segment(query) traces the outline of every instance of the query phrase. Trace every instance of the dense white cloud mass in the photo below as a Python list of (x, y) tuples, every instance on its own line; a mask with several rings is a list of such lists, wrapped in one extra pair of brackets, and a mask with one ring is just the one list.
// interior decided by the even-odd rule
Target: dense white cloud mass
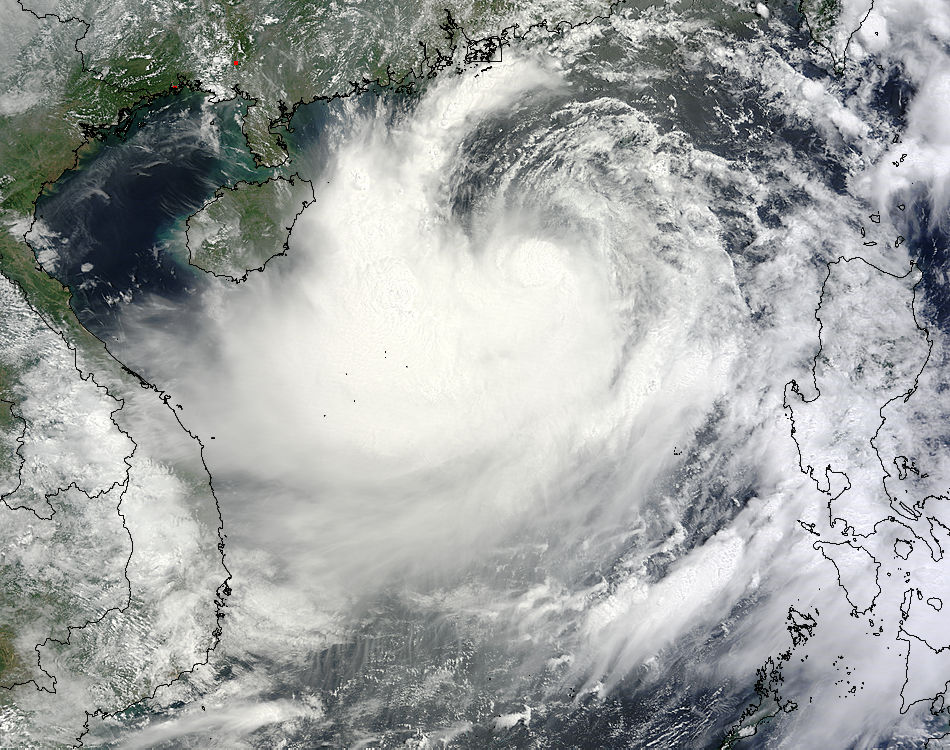
[[(527, 59), (500, 68), (495, 75), (445, 81), (391, 129), (387, 109), (365, 113), (348, 105), (341, 114), (347, 130), (326, 165), (317, 202), (300, 220), (290, 265), (236, 290), (223, 288), (206, 300), (207, 321), (200, 337), (160, 343), (165, 352), (174, 351), (174, 393), (203, 432), (216, 432), (207, 455), (218, 473), (265, 488), (265, 497), (242, 496), (231, 538), (266, 547), (287, 584), (285, 595), (331, 611), (397, 582), (453, 580), (471, 566), (482, 567), (525, 534), (557, 549), (549, 555), (567, 567), (585, 538), (615, 548), (643, 507), (654, 482), (679, 461), (673, 449), (688, 442), (731, 377), (745, 320), (731, 264), (715, 237), (715, 218), (705, 209), (683, 218), (673, 204), (683, 182), (649, 184), (651, 195), (622, 214), (604, 194), (620, 189), (651, 146), (620, 155), (610, 174), (599, 175), (591, 162), (613, 153), (619, 137), (638, 137), (653, 145), (661, 136), (620, 103), (594, 102), (568, 110), (574, 132), (540, 133), (534, 148), (567, 153), (577, 170), (527, 160), (522, 166), (544, 191), (513, 186), (470, 215), (458, 216), (451, 205), (452, 161), (472, 127), (506, 109), (556, 97), (566, 84), (555, 71)], [(650, 208), (674, 212), (681, 228), (673, 238), (659, 237)], [(293, 620), (283, 625), (297, 632), (307, 625)], [(244, 596), (256, 588), (249, 574)]]
[[(774, 7), (739, 41), (674, 7), (626, 13), (555, 38), (522, 43), (489, 68), (441, 78), (412, 101), (368, 96), (327, 104), (320, 142), (293, 164), (315, 186), (316, 200), (296, 223), (288, 256), (240, 286), (212, 283), (191, 310), (170, 310), (157, 300), (125, 316), (122, 355), (167, 390), (200, 436), (225, 508), (235, 589), (219, 670), (177, 688), (202, 704), (115, 734), (135, 747), (159, 742), (259, 746), (289, 738), (340, 745), (521, 742), (578, 743), (593, 722), (620, 746), (718, 747), (752, 700), (739, 733), (766, 747), (869, 747), (939, 735), (944, 716), (925, 699), (942, 691), (942, 567), (947, 458), (942, 452), (947, 398), (941, 374), (947, 355), (931, 294), (909, 262), (918, 253), (896, 201), (925, 196), (935, 223), (948, 203), (945, 166), (946, 8), (898, 1), (876, 4), (851, 50), (862, 74), (837, 80), (817, 72)], [(916, 88), (900, 143), (892, 144), (897, 117), (876, 102), (888, 79), (903, 76)]]
[[(945, 225), (950, 205), (950, 67), (950, 8), (944, 3), (932, 3), (925, 0), (888, 0), (875, 8), (856, 37), (861, 46), (855, 51), (862, 57), (865, 49), (886, 65), (897, 65), (912, 95), (907, 114), (907, 125), (898, 139), (869, 173), (874, 198), (888, 211), (909, 194), (922, 196), (930, 203), (932, 220)], [(895, 161), (901, 166), (894, 169)]]
[(5, 398), (17, 433), (0, 487), (0, 521), (3, 527), (0, 567), (4, 596), (0, 603), (4, 672), (0, 689), (16, 698), (0, 703), (0, 735), (6, 745), (24, 747), (59, 747), (76, 743), (91, 715), (118, 713), (206, 659), (217, 640), (218, 606), (227, 577), (218, 548), (220, 520), (197, 443), (185, 432), (157, 394), (125, 379), (102, 375), (101, 362), (89, 362), (57, 335), (26, 301), (20, 289), (0, 278), (0, 360)]

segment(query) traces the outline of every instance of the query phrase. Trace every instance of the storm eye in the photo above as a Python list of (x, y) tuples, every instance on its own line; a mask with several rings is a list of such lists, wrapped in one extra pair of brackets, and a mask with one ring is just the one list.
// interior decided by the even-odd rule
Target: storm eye
[(0, 8), (0, 747), (461, 747), (866, 748), (931, 745), (946, 738), (950, 567), (947, 348), (950, 175), (950, 22), (945, 3), (898, 0), (463, 3), (451, 11), (391, 1), (65, 3), (24, 0)]

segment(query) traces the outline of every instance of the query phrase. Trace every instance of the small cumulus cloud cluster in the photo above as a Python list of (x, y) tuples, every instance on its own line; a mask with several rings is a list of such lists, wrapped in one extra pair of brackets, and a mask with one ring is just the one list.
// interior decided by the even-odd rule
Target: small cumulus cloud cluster
[[(480, 726), (570, 739), (572, 715), (600, 711), (633, 747), (663, 737), (673, 746), (700, 746), (732, 732), (776, 747), (873, 746), (899, 733), (923, 741), (940, 707), (921, 700), (943, 689), (920, 648), (940, 649), (939, 537), (947, 460), (938, 450), (947, 398), (937, 384), (946, 353), (939, 329), (924, 332), (931, 305), (909, 263), (916, 249), (893, 241), (902, 227), (890, 207), (912, 179), (936, 213), (947, 203), (940, 104), (946, 74), (944, 9), (896, 1), (878, 4), (855, 37), (854, 60), (888, 59), (916, 88), (900, 144), (891, 144), (893, 115), (874, 108), (888, 71), (852, 89), (803, 65), (801, 50), (750, 43), (729, 48), (670, 10), (617, 16), (599, 33), (581, 29), (542, 49), (527, 44), (491, 69), (438, 79), (410, 104), (372, 95), (327, 105), (324, 139), (301, 174), (314, 183), (316, 200), (295, 223), (288, 256), (239, 286), (212, 283), (193, 307), (173, 313), (146, 305), (125, 317), (126, 356), (182, 403), (189, 427), (216, 438), (206, 451), (227, 515), (236, 592), (222, 653), (233, 672), (202, 684), (217, 718), (192, 713), (143, 731), (141, 738), (195, 735), (230, 721), (229, 696), (261, 696), (245, 730), (260, 737), (315, 736), (353, 744), (374, 739), (384, 704), (425, 739), (472, 737)], [(625, 66), (590, 65), (584, 55), (619, 38), (695, 44), (703, 53), (683, 64), (693, 75), (711, 61), (760, 97), (755, 103), (710, 116), (660, 74), (656, 101), (646, 94), (639, 67), (616, 50)], [(896, 521), (898, 491), (909, 492), (904, 519)], [(770, 11), (769, 26), (780, 37), (786, 18)]]

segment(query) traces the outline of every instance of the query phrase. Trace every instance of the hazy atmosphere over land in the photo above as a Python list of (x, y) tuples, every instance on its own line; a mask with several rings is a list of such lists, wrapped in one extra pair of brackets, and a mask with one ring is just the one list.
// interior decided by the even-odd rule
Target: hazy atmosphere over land
[(948, 743), (950, 506), (947, 235), (950, 209), (950, 5), (922, 0), (620, 3), (612, 5), (325, 6), (286, 0), (169, 9), (192, 33), (176, 31), (136, 4), (23, 3), (0, 6), (11, 30), (0, 43), (0, 185), (4, 213), (0, 273), (0, 745), (21, 747), (914, 748)]

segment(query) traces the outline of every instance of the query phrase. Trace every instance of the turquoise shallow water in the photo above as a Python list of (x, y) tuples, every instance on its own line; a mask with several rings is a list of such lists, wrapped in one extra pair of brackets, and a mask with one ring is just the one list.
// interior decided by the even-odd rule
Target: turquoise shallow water
[[(191, 702), (156, 704), (101, 729), (101, 742), (138, 741), (141, 746), (203, 746), (206, 727), (219, 746), (372, 747), (716, 747), (752, 700), (765, 658), (785, 648), (788, 605), (824, 607), (828, 591), (794, 579), (803, 562), (794, 514), (815, 500), (801, 488), (782, 408), (782, 389), (815, 351), (815, 303), (828, 260), (855, 249), (858, 224), (871, 210), (850, 183), (873, 156), (872, 141), (900, 123), (886, 102), (889, 76), (840, 83), (815, 62), (794, 7), (774, 8), (772, 28), (750, 13), (692, 6), (681, 14), (640, 7), (583, 30), (516, 44), (504, 63), (438, 79), (414, 98), (383, 92), (302, 107), (292, 122), (290, 168), (315, 183), (318, 195), (286, 257), (245, 287), (222, 289), (182, 263), (175, 227), (221, 183), (251, 174), (239, 144), (214, 145), (198, 102), (143, 114), (144, 127), (100, 150), (39, 207), (48, 229), (61, 233), (61, 277), (76, 287), (79, 316), (103, 336), (130, 328), (114, 350), (123, 361), (174, 392), (196, 432), (217, 436), (206, 452), (226, 520), (236, 598), (213, 674), (184, 690)], [(836, 126), (834, 104), (849, 99), (872, 133), (864, 143)], [(778, 721), (757, 735), (764, 746), (784, 746)], [(804, 707), (813, 687), (804, 671), (793, 684)], [(829, 95), (808, 105), (809, 83)]]
[(241, 106), (234, 102), (210, 105), (203, 94), (186, 93), (158, 99), (136, 113), (127, 127), (97, 143), (76, 168), (65, 173), (37, 202), (38, 231), (31, 235), (34, 250), (43, 258), (52, 258), (48, 270), (73, 291), (72, 305), (82, 323), (99, 336), (108, 338), (119, 317), (122, 305), (141, 300), (148, 294), (158, 294), (180, 304), (206, 281), (201, 273), (188, 265), (181, 232), (184, 220), (214, 194), (216, 188), (244, 179), (265, 179), (271, 173), (255, 169), (236, 118)]

